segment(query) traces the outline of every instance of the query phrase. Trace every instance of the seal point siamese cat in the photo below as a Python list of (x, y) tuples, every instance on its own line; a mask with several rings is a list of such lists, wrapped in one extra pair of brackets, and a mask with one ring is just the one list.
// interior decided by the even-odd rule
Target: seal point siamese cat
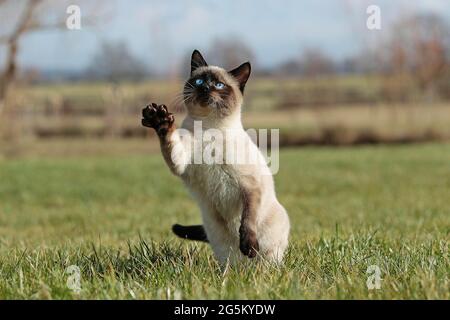
[[(222, 132), (233, 132), (225, 135), (226, 145), (230, 142), (246, 142), (246, 147), (236, 152), (262, 158), (262, 153), (244, 130), (241, 120), (241, 108), (245, 86), (251, 71), (251, 66), (248, 61), (229, 72), (217, 66), (209, 66), (199, 52), (195, 50), (192, 55), (190, 77), (184, 85), (183, 96), (187, 114), (181, 125), (181, 129), (175, 129), (173, 113), (169, 113), (165, 105), (152, 104), (143, 109), (142, 125), (155, 129), (160, 141), (161, 150), (164, 158), (172, 173), (181, 178), (199, 205), (202, 215), (203, 225), (184, 226), (175, 224), (172, 229), (176, 235), (186, 239), (209, 242), (220, 264), (233, 263), (250, 258), (259, 257), (272, 262), (281, 263), (288, 241), (290, 223), (287, 213), (276, 197), (272, 174), (265, 161), (257, 164), (202, 163), (198, 164), (194, 163), (196, 149), (191, 146), (204, 137), (194, 135), (195, 122), (201, 121), (202, 129), (211, 129)], [(203, 151), (212, 145), (225, 142), (214, 140), (202, 145)]]

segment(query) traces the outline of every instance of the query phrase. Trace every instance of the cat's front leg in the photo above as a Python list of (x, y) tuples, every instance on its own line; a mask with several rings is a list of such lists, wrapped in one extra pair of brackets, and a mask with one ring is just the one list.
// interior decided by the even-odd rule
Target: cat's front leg
[(187, 160), (188, 156), (174, 123), (175, 119), (173, 114), (168, 111), (166, 105), (158, 105), (154, 103), (145, 107), (142, 112), (143, 119), (142, 120), (142, 125), (147, 127), (154, 128), (159, 138), (162, 153), (165, 160), (172, 173), (179, 176), (183, 174), (187, 165)]

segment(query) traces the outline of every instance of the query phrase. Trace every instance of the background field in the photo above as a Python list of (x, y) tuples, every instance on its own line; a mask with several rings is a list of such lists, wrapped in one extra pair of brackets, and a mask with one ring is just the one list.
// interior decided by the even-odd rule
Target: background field
[[(252, 77), (246, 88), (244, 111), (244, 126), (254, 128), (279, 128), (282, 145), (326, 144), (331, 145), (345, 145), (375, 143), (396, 143), (450, 140), (450, 103), (447, 99), (436, 98), (429, 101), (412, 85), (406, 85), (400, 80), (392, 81), (380, 76), (362, 76), (348, 75), (320, 77), (313, 79), (303, 79), (284, 77)], [(0, 119), (0, 144), (10, 141), (12, 145), (28, 139), (67, 139), (142, 138), (148, 136), (148, 130), (139, 125), (142, 108), (151, 101), (167, 104), (170, 110), (178, 114), (178, 120), (182, 120), (184, 108), (181, 103), (180, 93), (185, 79), (178, 77), (172, 80), (156, 80), (131, 83), (86, 82), (62, 84), (44, 84), (29, 86), (19, 86), (10, 97)], [(403, 99), (390, 99), (386, 87), (393, 96), (407, 96)]]
[[(205, 1), (119, 0), (109, 1), (63, 0), (0, 0), (0, 299), (141, 299), (216, 298), (331, 299), (449, 299), (450, 163), (450, 7), (447, 0), (399, 1), (377, 0), (290, 1), (254, 0)], [(141, 108), (152, 102), (166, 104), (179, 122), (185, 117), (181, 91), (189, 75), (192, 50), (199, 49), (208, 63), (230, 70), (249, 60), (253, 70), (244, 91), (243, 122), (245, 128), (280, 129), (280, 172), (275, 176), (277, 195), (290, 214), (292, 224), (291, 241), (284, 267), (248, 266), (220, 269), (207, 245), (177, 240), (170, 230), (172, 223), (200, 223), (200, 213), (180, 181), (170, 174), (160, 155), (159, 143), (153, 131), (141, 126)], [(379, 266), (382, 279), (381, 290), (367, 290), (368, 266)], [(75, 276), (65, 269), (73, 264), (81, 269), (81, 293), (70, 291), (67, 281)], [(67, 27), (69, 4), (79, 6), (81, 29)], [(379, 27), (369, 26), (378, 19)]]
[[(103, 155), (65, 158), (33, 157), (25, 159), (0, 160), (0, 278), (0, 298), (92, 298), (96, 299), (135, 298), (262, 298), (279, 299), (328, 298), (449, 299), (449, 270), (448, 237), (450, 225), (448, 194), (450, 186), (450, 145), (429, 144), (397, 147), (324, 148), (310, 147), (282, 150), (280, 173), (275, 177), (279, 199), (289, 211), (292, 224), (291, 242), (285, 266), (277, 268), (242, 268), (219, 270), (207, 245), (178, 240), (169, 232), (172, 223), (199, 223), (200, 217), (197, 208), (179, 181), (169, 173), (160, 155)], [(69, 275), (64, 271), (70, 265), (78, 265), (82, 270), (80, 295), (74, 294), (65, 286)], [(366, 286), (369, 265), (379, 265), (383, 279), (381, 289), (369, 291)]]

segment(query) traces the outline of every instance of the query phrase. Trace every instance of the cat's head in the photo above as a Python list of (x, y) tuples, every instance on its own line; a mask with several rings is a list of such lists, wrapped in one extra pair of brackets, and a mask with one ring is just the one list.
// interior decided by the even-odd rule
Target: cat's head
[(211, 115), (219, 117), (225, 117), (239, 111), (242, 103), (245, 85), (250, 75), (251, 69), (250, 63), (246, 62), (231, 71), (227, 71), (222, 68), (215, 66), (209, 66), (198, 50), (195, 50), (192, 55), (191, 62), (191, 72), (190, 77), (185, 84), (183, 93), (186, 106), (189, 114), (195, 117), (206, 117)]

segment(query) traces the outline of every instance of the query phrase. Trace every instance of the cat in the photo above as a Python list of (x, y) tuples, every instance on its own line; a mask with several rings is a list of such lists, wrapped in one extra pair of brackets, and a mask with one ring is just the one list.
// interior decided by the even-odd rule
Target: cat
[(235, 262), (257, 257), (277, 263), (281, 263), (287, 246), (290, 224), (286, 210), (278, 201), (275, 194), (273, 177), (266, 163), (247, 163), (231, 164), (227, 163), (197, 164), (192, 161), (195, 156), (192, 145), (198, 137), (194, 133), (196, 122), (201, 121), (202, 129), (213, 129), (220, 132), (231, 131), (232, 135), (224, 135), (227, 142), (246, 142), (248, 147), (236, 152), (255, 156), (260, 160), (262, 153), (244, 130), (241, 120), (241, 108), (243, 100), (244, 89), (251, 72), (251, 66), (248, 61), (228, 72), (220, 67), (208, 65), (199, 51), (195, 50), (192, 55), (190, 77), (184, 85), (183, 94), (187, 115), (183, 121), (180, 129), (176, 129), (174, 123), (174, 115), (168, 111), (165, 105), (152, 104), (143, 109), (142, 124), (147, 127), (154, 128), (159, 138), (162, 154), (172, 173), (181, 178), (199, 205), (202, 215), (203, 225), (185, 226), (175, 224), (172, 229), (175, 234), (183, 238), (200, 241), (209, 242), (219, 263)]

